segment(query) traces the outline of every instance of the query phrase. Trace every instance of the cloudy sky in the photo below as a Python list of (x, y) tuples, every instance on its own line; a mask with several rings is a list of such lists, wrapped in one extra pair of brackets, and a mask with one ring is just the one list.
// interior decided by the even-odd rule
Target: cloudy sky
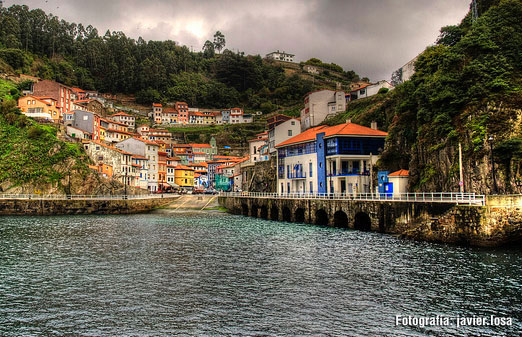
[(362, 76), (367, 76), (372, 80), (389, 79), (392, 72), (407, 62), (436, 40), (440, 27), (458, 23), (468, 12), (470, 0), (254, 0), (37, 0), (5, 0), (3, 5), (26, 4), (31, 9), (40, 8), (70, 22), (93, 24), (102, 36), (108, 28), (112, 31), (123, 31), (126, 35), (136, 39), (140, 36), (147, 40), (174, 40), (196, 51), (200, 50), (206, 39), (211, 39), (216, 30), (223, 32), (226, 38), (226, 48), (243, 51), (248, 54), (259, 54), (263, 56), (271, 51), (280, 50), (295, 54), (296, 61), (304, 61), (312, 57), (320, 58), (324, 62), (332, 62), (340, 65), (346, 70), (352, 69)]

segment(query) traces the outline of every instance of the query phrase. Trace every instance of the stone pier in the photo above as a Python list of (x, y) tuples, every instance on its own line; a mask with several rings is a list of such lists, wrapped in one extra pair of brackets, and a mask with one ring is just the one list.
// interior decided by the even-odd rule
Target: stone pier
[(219, 204), (228, 209), (231, 213), (279, 221), (300, 222), (325, 226), (334, 226), (366, 231), (371, 231), (394, 234), (419, 240), (489, 247), (520, 243), (522, 239), (522, 196), (489, 196), (485, 206), (456, 205), (455, 203), (432, 202), (368, 201), (344, 200), (289, 199), (219, 196)]

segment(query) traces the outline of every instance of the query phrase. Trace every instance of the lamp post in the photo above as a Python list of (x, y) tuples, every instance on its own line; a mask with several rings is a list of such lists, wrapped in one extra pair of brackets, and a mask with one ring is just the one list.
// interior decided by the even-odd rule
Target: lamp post
[(127, 192), (127, 179), (128, 173), (128, 169), (126, 166), (125, 171), (125, 178), (124, 185), (125, 190), (124, 192), (125, 198), (126, 200)]
[(493, 194), (497, 194), (498, 189), (497, 186), (496, 178), (495, 174), (495, 170), (493, 154), (493, 145), (494, 139), (491, 135), (488, 139), (488, 141), (490, 144), (490, 154), (492, 170), (493, 184)]

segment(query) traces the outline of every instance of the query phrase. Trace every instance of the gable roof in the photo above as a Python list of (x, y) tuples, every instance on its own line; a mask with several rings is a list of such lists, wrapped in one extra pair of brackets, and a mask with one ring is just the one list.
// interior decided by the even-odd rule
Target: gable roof
[(312, 141), (315, 140), (318, 133), (324, 132), (325, 134), (324, 138), (327, 138), (335, 136), (359, 136), (382, 137), (387, 136), (387, 133), (383, 131), (373, 129), (352, 123), (345, 123), (338, 125), (329, 127), (325, 125), (315, 127), (307, 130), (275, 146), (276, 148), (289, 145)]
[(396, 171), (388, 175), (389, 176), (409, 176), (409, 171), (407, 170), (402, 169), (398, 171)]

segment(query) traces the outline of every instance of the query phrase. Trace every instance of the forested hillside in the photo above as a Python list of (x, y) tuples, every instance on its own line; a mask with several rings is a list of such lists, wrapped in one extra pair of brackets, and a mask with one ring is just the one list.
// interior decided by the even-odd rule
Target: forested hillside
[[(52, 79), (70, 85), (105, 92), (135, 94), (138, 102), (148, 104), (154, 101), (187, 101), (190, 106), (209, 107), (229, 107), (237, 105), (266, 112), (302, 103), (302, 96), (313, 89), (313, 82), (297, 75), (286, 76), (282, 65), (263, 60), (260, 56), (247, 56), (224, 49), (221, 54), (215, 52), (225, 47), (225, 38), (222, 34), (216, 36), (216, 43), (207, 40), (201, 52), (192, 52), (185, 46), (181, 46), (173, 41), (146, 41), (141, 38), (135, 40), (128, 37), (122, 32), (106, 32), (102, 37), (94, 27), (64, 21), (39, 9), (29, 10), (28, 6), (14, 5), (0, 11), (0, 58), (17, 71), (47, 79)], [(358, 76), (352, 71), (344, 72), (341, 67), (335, 66), (336, 78), (342, 77), (348, 82)], [(330, 67), (335, 65), (325, 64)]]
[(412, 78), (386, 94), (351, 103), (346, 114), (340, 115), (330, 123), (342, 122), (346, 117), (369, 126), (370, 120), (377, 120), (390, 134), (379, 166), (383, 169), (410, 169), (410, 189), (429, 191), (459, 191), (458, 143), (463, 144), (464, 190), (483, 193), (522, 193), (522, 32), (522, 0), (484, 0), (478, 2), (477, 17), (473, 18), (471, 11), (459, 25), (444, 27), (436, 44), (427, 48), (419, 57), (415, 65), (416, 72)]

